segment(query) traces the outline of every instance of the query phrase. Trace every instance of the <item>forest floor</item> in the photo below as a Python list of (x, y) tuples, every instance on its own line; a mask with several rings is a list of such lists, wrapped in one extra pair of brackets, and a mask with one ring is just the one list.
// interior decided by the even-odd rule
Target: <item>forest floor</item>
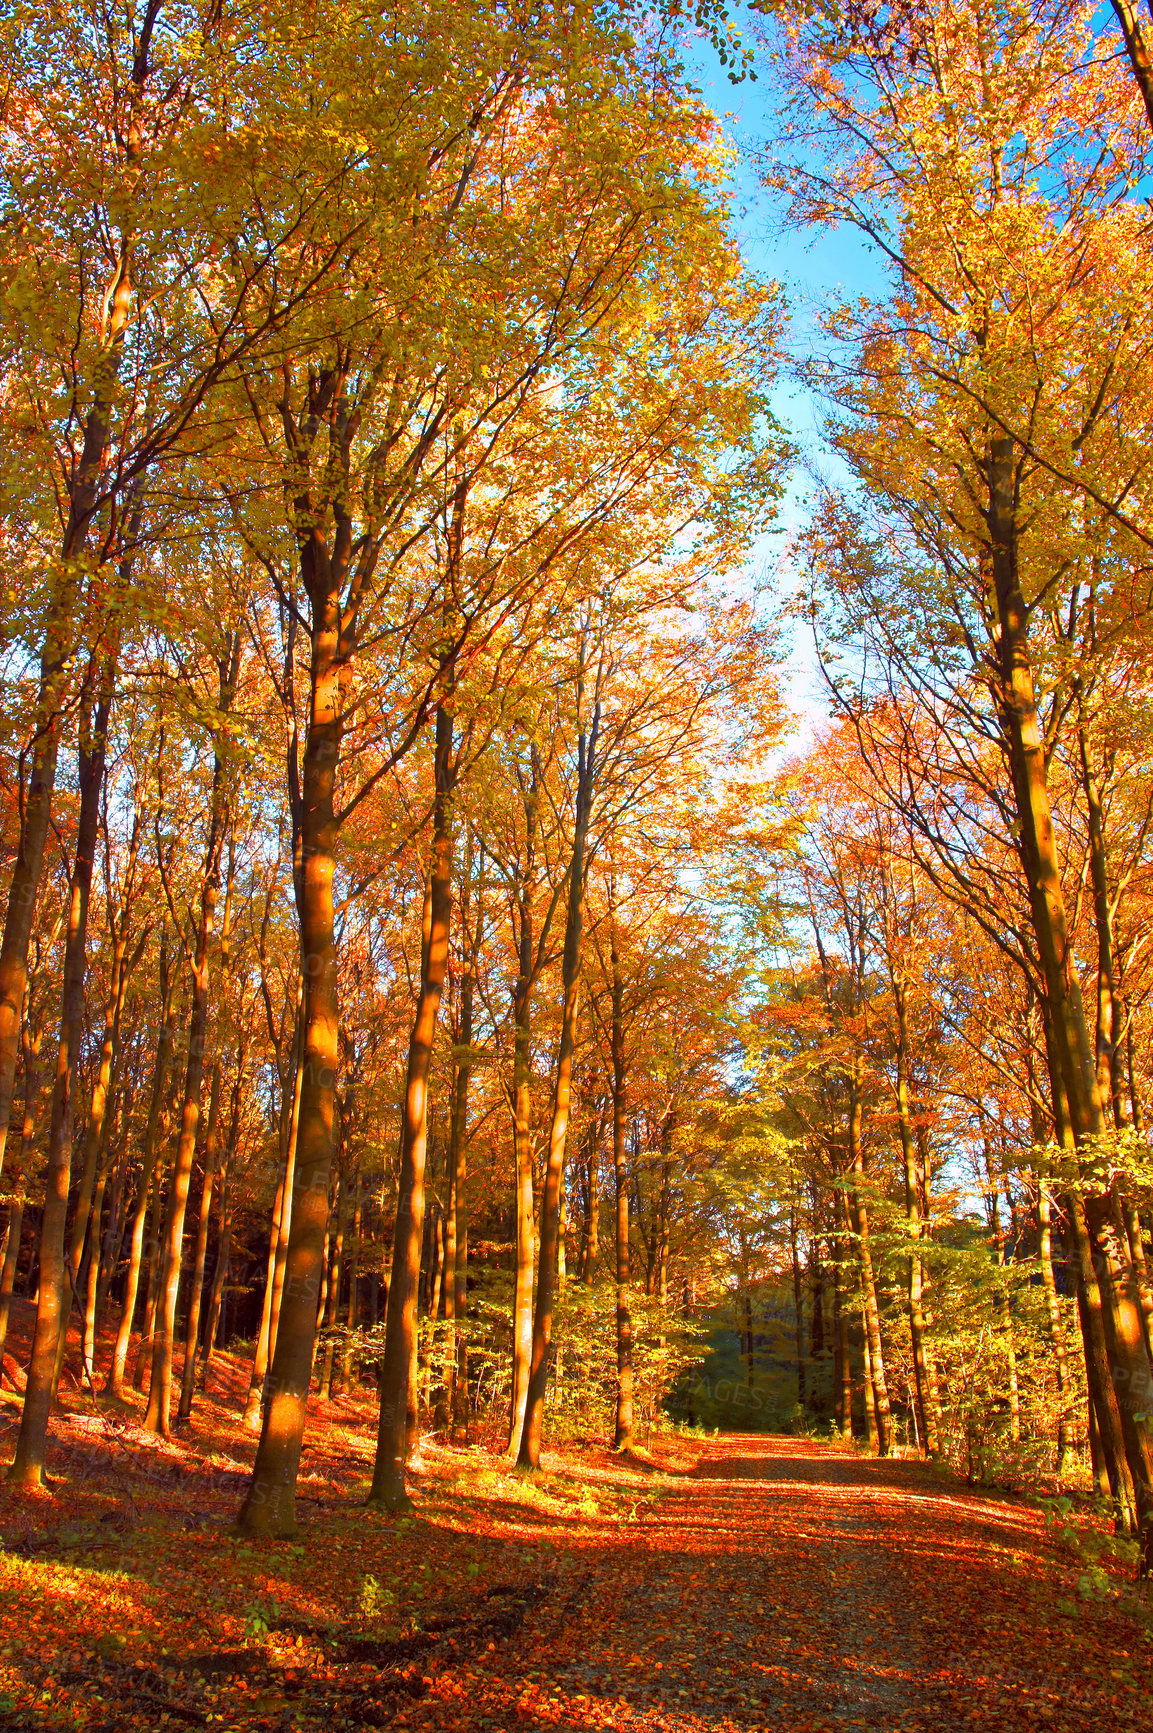
[[(297, 1541), (246, 1543), (229, 1535), (255, 1442), (237, 1423), (246, 1368), (222, 1355), (190, 1429), (168, 1445), (144, 1434), (137, 1413), (114, 1415), (73, 1389), (54, 1425), (49, 1489), (33, 1496), (0, 1492), (0, 1727), (117, 1733), (146, 1728), (496, 1730), (629, 1728), (639, 1733), (730, 1733), (769, 1730), (1097, 1729), (1149, 1728), (1153, 1709), (1153, 1607), (1112, 1567), (1093, 1574), (1029, 1502), (977, 1492), (915, 1462), (881, 1462), (812, 1441), (757, 1435), (661, 1438), (635, 1460), (592, 1449), (547, 1452), (540, 1477), (520, 1477), (484, 1443), (457, 1449), (426, 1439), (412, 1481), (416, 1514), (396, 1520), (365, 1510), (376, 1421), (367, 1391), (314, 1407), (303, 1465)], [(0, 1404), (0, 1463), (11, 1458), (18, 1408), (9, 1387)]]

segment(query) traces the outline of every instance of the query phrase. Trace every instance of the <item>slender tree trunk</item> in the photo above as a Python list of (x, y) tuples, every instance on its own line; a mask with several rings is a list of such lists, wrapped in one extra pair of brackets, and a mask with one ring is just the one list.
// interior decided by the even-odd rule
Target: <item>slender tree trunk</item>
[(629, 1294), (630, 1278), (629, 1201), (625, 1133), (628, 1064), (624, 1046), (623, 993), (615, 920), (612, 914), (610, 890), (610, 946), (612, 1003), (611, 1042), (613, 1097), (613, 1154), (615, 1189), (615, 1248), (617, 1389), (614, 1447), (619, 1453), (630, 1450), (633, 1442), (634, 1413), (633, 1336)]
[(1050, 1335), (1056, 1373), (1058, 1402), (1057, 1449), (1057, 1474), (1062, 1478), (1067, 1471), (1071, 1448), (1071, 1393), (1064, 1321), (1056, 1284), (1052, 1253), (1051, 1204), (1044, 1172), (1037, 1175), (1038, 1192), (1039, 1260), (1046, 1301)]
[(850, 1199), (860, 1270), (866, 1339), (866, 1366), (875, 1419), (878, 1454), (888, 1457), (892, 1448), (892, 1428), (870, 1238), (868, 1211), (863, 1194), (865, 1175), (862, 1135), (863, 1100), (858, 1077), (854, 1076), (850, 1085), (849, 1130), (850, 1160), (855, 1183)]
[(297, 1134), (300, 1094), (303, 1084), (303, 986), (301, 982), (289, 1070), (282, 1082), (280, 1161), (271, 1217), (262, 1308), (242, 1422), (247, 1429), (257, 1431), (262, 1425), (264, 1391), (272, 1350), (272, 1328), (279, 1263), (282, 1283), (290, 1232), (287, 1212), (291, 1211), (291, 1190), (295, 1175), (295, 1139)]
[(544, 1403), (548, 1376), (553, 1317), (560, 1198), (571, 1096), (572, 1069), (577, 1030), (586, 842), (593, 794), (599, 718), (598, 705), (587, 741), (583, 729), (579, 737), (576, 811), (572, 854), (569, 871), (568, 900), (562, 967), (563, 1005), (541, 1213), (541, 1228), (528, 1396), (517, 1461), (520, 1468), (539, 1469)]
[(863, 1310), (861, 1318), (862, 1353), (862, 1391), (866, 1438), (869, 1449), (875, 1454), (881, 1454), (881, 1438), (876, 1398), (875, 1370), (873, 1365), (867, 1314)]
[(41, 1085), (40, 1047), (42, 1032), (40, 1028), (33, 1029), (25, 1014), (21, 1033), (24, 1085), (24, 1104), (21, 1143), (16, 1169), (9, 1186), (11, 1196), (6, 1247), (0, 1283), (0, 1359), (2, 1359), (6, 1341), (11, 1297), (13, 1292), (20, 1249), (26, 1198), (25, 1176), (34, 1157), (36, 1114)]
[(2, 1271), (0, 1275), (0, 1359), (2, 1359), (6, 1340), (10, 1304), (20, 1251), (25, 1201), (22, 1171), (18, 1170), (14, 1180), (14, 1194), (9, 1207)]
[(590, 1122), (586, 1145), (586, 1207), (580, 1278), (588, 1285), (592, 1285), (599, 1253), (599, 1149), (602, 1120), (599, 1116)]
[[(150, 1376), (158, 1297), (161, 1250), (161, 1228), (166, 1187), (165, 1176), (162, 1168), (157, 1174), (150, 1201), (146, 1231), (147, 1259), (145, 1270), (145, 1291), (144, 1316), (133, 1374), (133, 1386), (136, 1391), (143, 1391)], [(166, 1110), (164, 1127), (165, 1138), (170, 1128), (172, 1113)]]
[(507, 1453), (514, 1460), (519, 1447), (528, 1395), (532, 1347), (532, 1323), (535, 1227), (532, 1137), (531, 1042), (532, 995), (536, 977), (534, 967), (533, 906), (537, 787), (535, 774), (524, 804), (526, 827), (525, 864), (519, 887), (519, 968), (514, 1000), (513, 1106), (514, 1114), (515, 1252), (510, 1417)]
[[(105, 1144), (104, 1125), (108, 1095), (118, 1044), (119, 1024), (127, 973), (126, 963), (127, 933), (125, 920), (113, 943), (111, 975), (105, 1013), (105, 1028), (100, 1061), (92, 1092), (85, 1143), (85, 1155), (78, 1196), (73, 1215), (68, 1253), (72, 1288), (77, 1291), (85, 1243), (88, 1238), (94, 1186)], [(106, 1171), (101, 1170), (101, 1180), (106, 1181)]]
[(233, 1210), (229, 1189), (229, 1175), (230, 1159), (226, 1154), (221, 1170), (221, 1184), (219, 1197), (220, 1219), (218, 1244), (199, 1364), (198, 1386), (202, 1393), (207, 1391), (209, 1372), (216, 1347), (223, 1300), (230, 1264)]
[(236, 1070), (231, 1092), (228, 1135), (220, 1170), (218, 1242), (207, 1318), (204, 1331), (198, 1385), (201, 1391), (206, 1391), (209, 1368), (216, 1347), (230, 1262), (233, 1209), (229, 1183), (231, 1171), (239, 1153), (241, 1132), (241, 1114), (248, 1047), (246, 1037), (241, 1037), (236, 1056)]
[(909, 1048), (908, 1027), (908, 997), (906, 983), (894, 974), (893, 984), (898, 1030), (897, 1067), (897, 1106), (905, 1185), (906, 1226), (910, 1242), (907, 1278), (908, 1303), (917, 1410), (924, 1453), (929, 1459), (939, 1456), (939, 1424), (929, 1392), (925, 1319), (923, 1305), (923, 1266), (920, 1253), (923, 1230), (916, 1142), (911, 1117), (908, 1087)]
[[(220, 858), (226, 819), (225, 768), (219, 751), (215, 759), (208, 836), (206, 845), (194, 952), (190, 958), (191, 992), (188, 1046), (180, 1128), (168, 1197), (148, 1405), (144, 1421), (145, 1428), (166, 1439), (170, 1434), (170, 1408), (177, 1304), (183, 1254), (184, 1225), (199, 1124), (209, 1005), (209, 958), (220, 879)], [(221, 709), (227, 708), (226, 698), (235, 687), (235, 674), (226, 687), (227, 673), (221, 669)]]
[(302, 1066), (298, 1057), (294, 1078), (287, 1137), (281, 1207), (277, 1225), (276, 1248), (273, 1265), (268, 1327), (267, 1362), (271, 1364), (275, 1356), (285, 1286), (295, 1193), (295, 1177), (302, 1082)]
[(1089, 859), (1094, 917), (1098, 946), (1097, 1010), (1095, 1051), (1097, 1091), (1103, 1109), (1116, 1127), (1120, 1127), (1123, 1081), (1121, 1048), (1118, 1038), (1120, 1027), (1112, 923), (1104, 839), (1104, 820), (1100, 791), (1091, 767), (1085, 727), (1082, 721), (1078, 727), (1078, 742), (1088, 825)]
[[(190, 995), (189, 1033), (180, 1127), (168, 1196), (149, 1397), (143, 1425), (165, 1439), (170, 1435), (170, 1411), (177, 1306), (182, 1265), (185, 1218), (199, 1125), (209, 1008), (210, 956), (221, 877), (221, 857), (228, 821), (226, 765), (220, 744), (215, 750), (208, 823), (194, 950), (188, 959)], [(226, 652), (219, 660), (218, 712), (229, 712), (239, 677), (241, 634), (234, 631)]]
[(435, 801), (431, 858), (424, 904), (421, 981), (409, 1047), (400, 1154), (397, 1210), (381, 1372), (377, 1453), (369, 1501), (393, 1510), (410, 1507), (405, 1485), (406, 1423), (410, 1370), (416, 1343), (416, 1311), (424, 1217), (424, 1187), (428, 1129), (427, 1100), (429, 1065), (446, 970), (451, 912), (452, 832), (451, 798), (455, 771), (452, 758), (453, 722), (450, 706), (442, 701), (436, 713)]
[(84, 1297), (82, 1334), (81, 1381), (91, 1384), (94, 1378), (96, 1323), (96, 1299), (99, 1274), (104, 1202), (108, 1176), (107, 1151), (100, 1165), (90, 1213), (88, 1244), (88, 1258)]
[(806, 1365), (804, 1349), (805, 1326), (803, 1292), (804, 1284), (800, 1261), (798, 1238), (798, 1209), (795, 1197), (791, 1204), (789, 1226), (794, 1312), (794, 1338), (798, 1405), (804, 1407), (806, 1400)]
[(331, 1401), (335, 1350), (335, 1329), (338, 1316), (343, 1273), (344, 1242), (348, 1210), (348, 1187), (339, 1169), (336, 1180), (337, 1189), (335, 1237), (333, 1241), (327, 1300), (327, 1327), (329, 1333), (325, 1345), (319, 1394), (322, 1401)]
[(202, 1189), (189, 1293), (189, 1301), (185, 1332), (185, 1351), (177, 1418), (181, 1423), (190, 1420), (196, 1380), (201, 1311), (211, 1211), (219, 1148), (219, 1119), (222, 1063), (219, 1054), (214, 1062), (211, 1079)]
[[(94, 712), (90, 701), (83, 706), (79, 747), (80, 797), (74, 862), (69, 891), (69, 912), (64, 961), (60, 1035), (44, 1185), (45, 1199), (40, 1235), (37, 1316), (16, 1452), (7, 1477), (12, 1485), (31, 1487), (42, 1485), (48, 1424), (62, 1357), (61, 1338), (66, 1336), (71, 1300), (65, 1231), (70, 1180), (77, 1065), (83, 1028), (86, 933), (106, 752), (106, 736), (115, 679), (114, 660), (109, 656), (100, 675), (102, 688)], [(98, 676), (95, 654), (90, 665), (93, 682)]]
[(483, 856), (477, 882), (477, 905), (471, 957), (467, 958), (462, 972), (460, 1048), (453, 1108), (451, 1147), (453, 1210), (453, 1258), (452, 1265), (455, 1362), (452, 1374), (451, 1409), (452, 1441), (467, 1442), (469, 1409), (467, 1308), (469, 1302), (467, 1281), (469, 1217), (467, 1197), (468, 1103), (472, 1066), (472, 1055), (475, 975), (483, 941), (485, 916)]
[(359, 1326), (360, 1306), (359, 1283), (359, 1266), (362, 1218), (361, 1174), (358, 1166), (355, 1173), (353, 1192), (352, 1241), (349, 1262), (349, 1279), (347, 1321), (347, 1332), (343, 1348), (341, 1373), (343, 1387), (347, 1391), (351, 1385), (353, 1370), (353, 1336)]
[[(460, 988), (460, 1011), (447, 1158), (449, 1182), (449, 1208), (446, 1223), (444, 1308), (447, 1325), (441, 1396), (436, 1424), (454, 1437), (467, 1426), (467, 1383), (464, 1390), (463, 1425), (457, 1423), (462, 1410), (455, 1385), (462, 1374), (461, 1354), (467, 1298), (467, 1207), (463, 1199), (467, 1178), (468, 1106), (472, 1066), (475, 973), (483, 938), (484, 910), (483, 856), (477, 883), (477, 907), (475, 933), (470, 926), (471, 863), (463, 875), (461, 898), (462, 958)], [(467, 1351), (465, 1347), (462, 1375), (467, 1379)]]
[[(838, 1232), (833, 1239), (833, 1257), (834, 1391), (836, 1419), (841, 1436), (850, 1440), (853, 1435), (852, 1412), (852, 1380), (847, 1283), (848, 1252), (844, 1232)], [(837, 1198), (838, 1219), (845, 1214), (844, 1199)]]

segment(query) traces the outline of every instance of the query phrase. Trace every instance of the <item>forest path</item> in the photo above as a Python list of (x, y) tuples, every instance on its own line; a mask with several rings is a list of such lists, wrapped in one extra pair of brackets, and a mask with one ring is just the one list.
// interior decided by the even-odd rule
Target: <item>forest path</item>
[(1111, 1607), (1058, 1611), (1070, 1574), (1043, 1554), (1040, 1517), (1031, 1507), (960, 1491), (915, 1462), (880, 1462), (798, 1440), (733, 1435), (709, 1441), (694, 1469), (621, 1539), (626, 1556), (596, 1561), (562, 1618), (541, 1609), (543, 1652), (533, 1657), (549, 1700), (547, 1716), (518, 1719), (517, 1725), (588, 1727), (609, 1724), (691, 1733), (728, 1728), (917, 1730), (1019, 1726), (1080, 1729), (1148, 1726), (1150, 1645), (1128, 1655), (1117, 1647), (1135, 1628), (1119, 1630)]
[[(376, 1424), (372, 1392), (310, 1408), (312, 1425), (300, 1490), (300, 1542), (239, 1544), (229, 1535), (254, 1442), (238, 1421), (247, 1366), (226, 1355), (193, 1431), (166, 1444), (74, 1397), (56, 1418), (52, 1488), (28, 1500), (0, 1485), (0, 1725), (23, 1733), (147, 1733), (184, 1724), (234, 1733), (545, 1733), (839, 1733), (858, 1727), (889, 1733), (1126, 1733), (1153, 1728), (1153, 1608), (1115, 1568), (1078, 1599), (1078, 1558), (1047, 1543), (1041, 1513), (1024, 1502), (973, 1491), (915, 1462), (879, 1462), (846, 1449), (759, 1435), (654, 1440), (651, 1461), (592, 1448), (546, 1450), (542, 1476), (520, 1477), (485, 1439), (460, 1450), (429, 1438), (411, 1475), (415, 1512), (403, 1521), (365, 1510)], [(13, 1402), (0, 1395), (0, 1451), (15, 1425)]]

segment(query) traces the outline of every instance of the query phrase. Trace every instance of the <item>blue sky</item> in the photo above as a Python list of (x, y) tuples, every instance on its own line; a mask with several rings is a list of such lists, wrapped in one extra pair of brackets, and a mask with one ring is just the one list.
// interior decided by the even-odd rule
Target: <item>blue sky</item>
[[(700, 47), (690, 69), (706, 103), (717, 114), (738, 154), (733, 186), (735, 228), (746, 259), (754, 271), (783, 283), (790, 308), (789, 350), (798, 358), (805, 353), (818, 309), (826, 301), (841, 295), (882, 290), (885, 280), (882, 262), (850, 229), (801, 233), (784, 229), (781, 206), (759, 185), (754, 156), (774, 132), (772, 81), (767, 78), (732, 85), (709, 48)], [(833, 467), (822, 450), (819, 406), (798, 379), (785, 377), (774, 395), (774, 411), (801, 448), (805, 460), (826, 472)], [(750, 562), (750, 577), (777, 569), (779, 588), (788, 589), (790, 580), (785, 552), (789, 538), (805, 523), (810, 482), (802, 466), (792, 479), (780, 518), (780, 532), (761, 541)], [(793, 641), (785, 668), (786, 693), (799, 725), (793, 748), (802, 744), (826, 712), (808, 643)]]

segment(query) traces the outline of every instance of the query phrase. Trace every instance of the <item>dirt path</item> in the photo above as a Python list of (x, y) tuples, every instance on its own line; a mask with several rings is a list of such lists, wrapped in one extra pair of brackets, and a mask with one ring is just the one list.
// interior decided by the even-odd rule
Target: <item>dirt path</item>
[(684, 1733), (729, 1727), (917, 1730), (1016, 1726), (1103, 1730), (1153, 1724), (1153, 1641), (1113, 1605), (1060, 1614), (1055, 1605), (1069, 1586), (1039, 1545), (1040, 1521), (1032, 1508), (949, 1489), (916, 1464), (880, 1463), (793, 1440), (732, 1437), (709, 1443), (695, 1469), (633, 1531), (627, 1559), (591, 1559), (592, 1572), (560, 1628), (535, 1632), (552, 1648), (545, 1673), (552, 1700), (543, 1716), (527, 1716), (519, 1725), (603, 1726), (606, 1720)]
[(878, 1462), (810, 1442), (754, 1436), (665, 1440), (650, 1465), (591, 1451), (547, 1453), (543, 1478), (519, 1478), (484, 1440), (463, 1451), (429, 1441), (413, 1479), (416, 1516), (401, 1522), (364, 1510), (374, 1431), (370, 1399), (314, 1406), (301, 1495), (300, 1542), (239, 1544), (228, 1537), (253, 1443), (237, 1422), (240, 1371), (234, 1368), (190, 1435), (166, 1445), (80, 1405), (57, 1419), (53, 1489), (28, 1500), (0, 1490), (0, 1727), (27, 1733), (147, 1733), (176, 1725), (212, 1727), (214, 1733), (358, 1733), (370, 1726), (424, 1733), (616, 1733), (839, 1733), (854, 1726), (894, 1733), (1090, 1733), (1153, 1728), (1153, 1612), (1116, 1573), (1102, 1600), (1077, 1598), (1078, 1561), (1046, 1545), (1040, 1513), (1024, 1503), (973, 1493), (915, 1463)]

